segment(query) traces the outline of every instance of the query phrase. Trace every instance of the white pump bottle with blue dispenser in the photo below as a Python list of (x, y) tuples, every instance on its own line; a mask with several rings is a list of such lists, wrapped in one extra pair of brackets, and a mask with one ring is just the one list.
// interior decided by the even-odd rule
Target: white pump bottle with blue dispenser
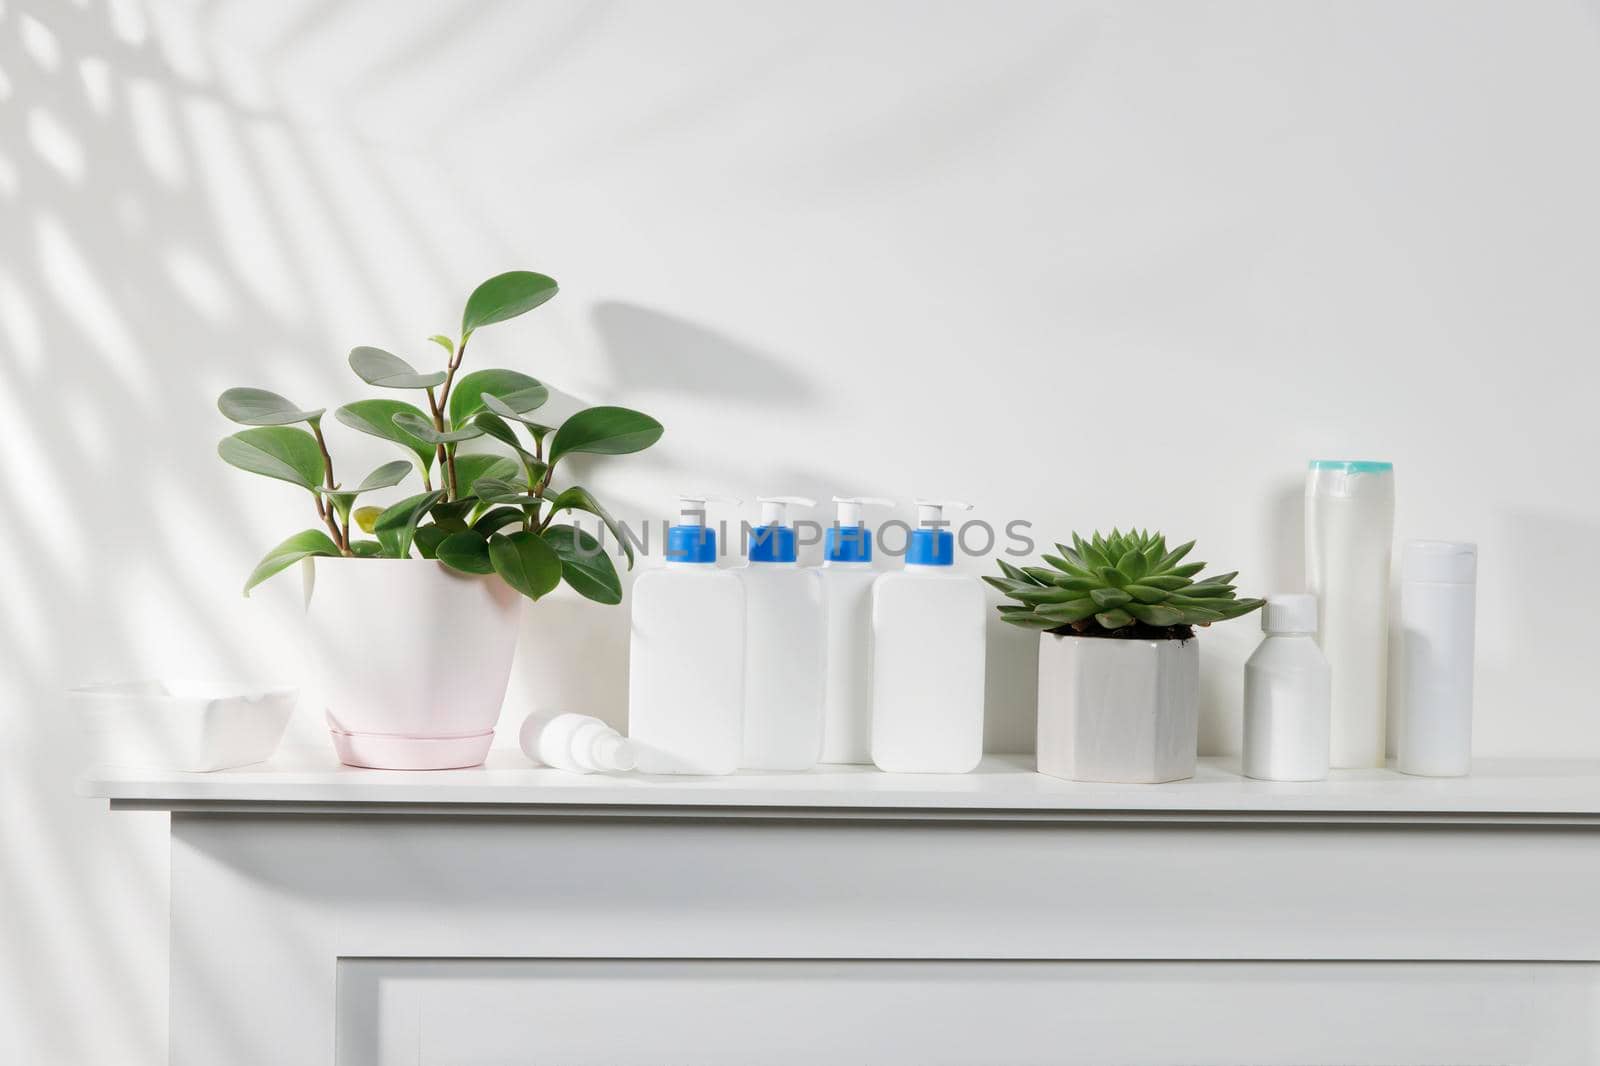
[(985, 597), (978, 579), (953, 570), (955, 539), (942, 515), (946, 509), (971, 507), (958, 501), (918, 500), (918, 528), (911, 532), (904, 570), (884, 572), (875, 579), (872, 595), (872, 761), (885, 772), (965, 773), (976, 767), (982, 756), (985, 670)]
[(649, 773), (721, 775), (733, 773), (740, 766), (743, 727), (745, 659), (745, 586), (734, 571), (717, 567), (717, 533), (705, 524), (707, 502), (739, 502), (711, 495), (683, 495), (679, 522), (668, 529), (665, 566), (643, 572), (633, 587), (629, 685), (629, 732), (638, 771)]
[(760, 526), (749, 531), (748, 564), (739, 569), (746, 595), (745, 701), (742, 767), (765, 770), (806, 770), (817, 764), (822, 748), (826, 629), (822, 584), (815, 569), (799, 567), (796, 531), (786, 521), (789, 506), (814, 506), (815, 502), (804, 497), (757, 497), (762, 506)]
[(872, 497), (835, 497), (838, 518), (825, 534), (823, 563), (819, 571), (823, 591), (827, 628), (822, 763), (867, 764), (871, 762), (871, 696), (870, 689), (871, 591), (877, 572), (873, 565), (872, 533), (862, 521), (862, 509), (867, 505), (893, 506), (894, 500)]

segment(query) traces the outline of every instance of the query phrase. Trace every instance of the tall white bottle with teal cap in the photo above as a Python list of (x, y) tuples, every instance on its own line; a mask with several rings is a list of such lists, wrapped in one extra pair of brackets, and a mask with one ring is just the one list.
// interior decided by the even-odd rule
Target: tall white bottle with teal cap
[(878, 575), (872, 591), (872, 699), (871, 756), (878, 768), (888, 772), (965, 773), (975, 768), (982, 756), (985, 666), (985, 597), (978, 579), (953, 571), (955, 539), (942, 515), (945, 508), (969, 509), (970, 505), (956, 501), (917, 500), (919, 528), (912, 531), (904, 569)]
[(668, 529), (666, 566), (642, 572), (633, 587), (629, 687), (629, 732), (638, 771), (650, 773), (721, 775), (733, 773), (740, 764), (744, 706), (746, 587), (733, 570), (718, 568), (716, 532), (705, 526), (705, 502), (724, 498), (708, 496), (681, 496), (681, 521)]
[(871, 497), (834, 497), (838, 518), (825, 534), (823, 562), (819, 572), (824, 597), (827, 629), (822, 763), (866, 764), (871, 762), (871, 696), (870, 691), (871, 589), (877, 573), (872, 564), (872, 537), (862, 520), (862, 507), (869, 505), (893, 506), (893, 500)]
[(746, 601), (746, 641), (742, 767), (769, 770), (806, 770), (817, 764), (822, 749), (826, 635), (822, 583), (815, 568), (799, 568), (795, 530), (786, 521), (789, 506), (814, 506), (815, 501), (799, 497), (758, 497), (762, 510), (760, 526), (749, 533), (748, 564), (737, 572), (744, 582)]

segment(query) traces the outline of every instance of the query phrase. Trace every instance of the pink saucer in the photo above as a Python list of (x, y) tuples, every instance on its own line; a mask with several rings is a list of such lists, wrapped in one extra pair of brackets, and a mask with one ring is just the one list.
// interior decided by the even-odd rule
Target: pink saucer
[(381, 769), (418, 770), (436, 770), (474, 767), (483, 763), (492, 743), (494, 731), (464, 736), (425, 738), (366, 733), (353, 733), (330, 730), (335, 750), (341, 762), (352, 766)]

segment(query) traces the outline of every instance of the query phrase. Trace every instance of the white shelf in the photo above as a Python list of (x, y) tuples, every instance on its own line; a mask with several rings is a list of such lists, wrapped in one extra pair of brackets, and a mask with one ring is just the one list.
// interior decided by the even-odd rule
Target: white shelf
[(745, 773), (717, 778), (616, 775), (582, 776), (536, 767), (516, 752), (496, 751), (484, 767), (453, 771), (417, 772), (368, 770), (340, 766), (329, 749), (283, 749), (269, 764), (205, 774), (108, 768), (92, 769), (79, 780), (79, 791), (125, 809), (306, 811), (344, 809), (381, 813), (570, 812), (699, 816), (720, 814), (884, 817), (907, 816), (1056, 818), (1155, 817), (1163, 820), (1205, 815), (1230, 821), (1339, 815), (1332, 820), (1369, 820), (1386, 816), (1422, 816), (1429, 820), (1468, 817), (1600, 822), (1600, 760), (1482, 760), (1469, 778), (1417, 779), (1386, 770), (1336, 771), (1328, 781), (1305, 783), (1259, 782), (1238, 775), (1236, 760), (1204, 758), (1194, 779), (1159, 785), (1094, 784), (1065, 781), (1034, 773), (1032, 755), (989, 755), (971, 775), (891, 775), (866, 767), (826, 766), (804, 773)]

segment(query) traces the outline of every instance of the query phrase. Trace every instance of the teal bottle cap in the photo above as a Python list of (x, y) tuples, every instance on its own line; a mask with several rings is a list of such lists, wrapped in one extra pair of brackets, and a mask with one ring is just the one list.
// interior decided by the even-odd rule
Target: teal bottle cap
[(1309, 470), (1334, 470), (1346, 473), (1379, 473), (1392, 472), (1394, 463), (1385, 461), (1345, 460), (1331, 460), (1320, 459), (1310, 461)]

